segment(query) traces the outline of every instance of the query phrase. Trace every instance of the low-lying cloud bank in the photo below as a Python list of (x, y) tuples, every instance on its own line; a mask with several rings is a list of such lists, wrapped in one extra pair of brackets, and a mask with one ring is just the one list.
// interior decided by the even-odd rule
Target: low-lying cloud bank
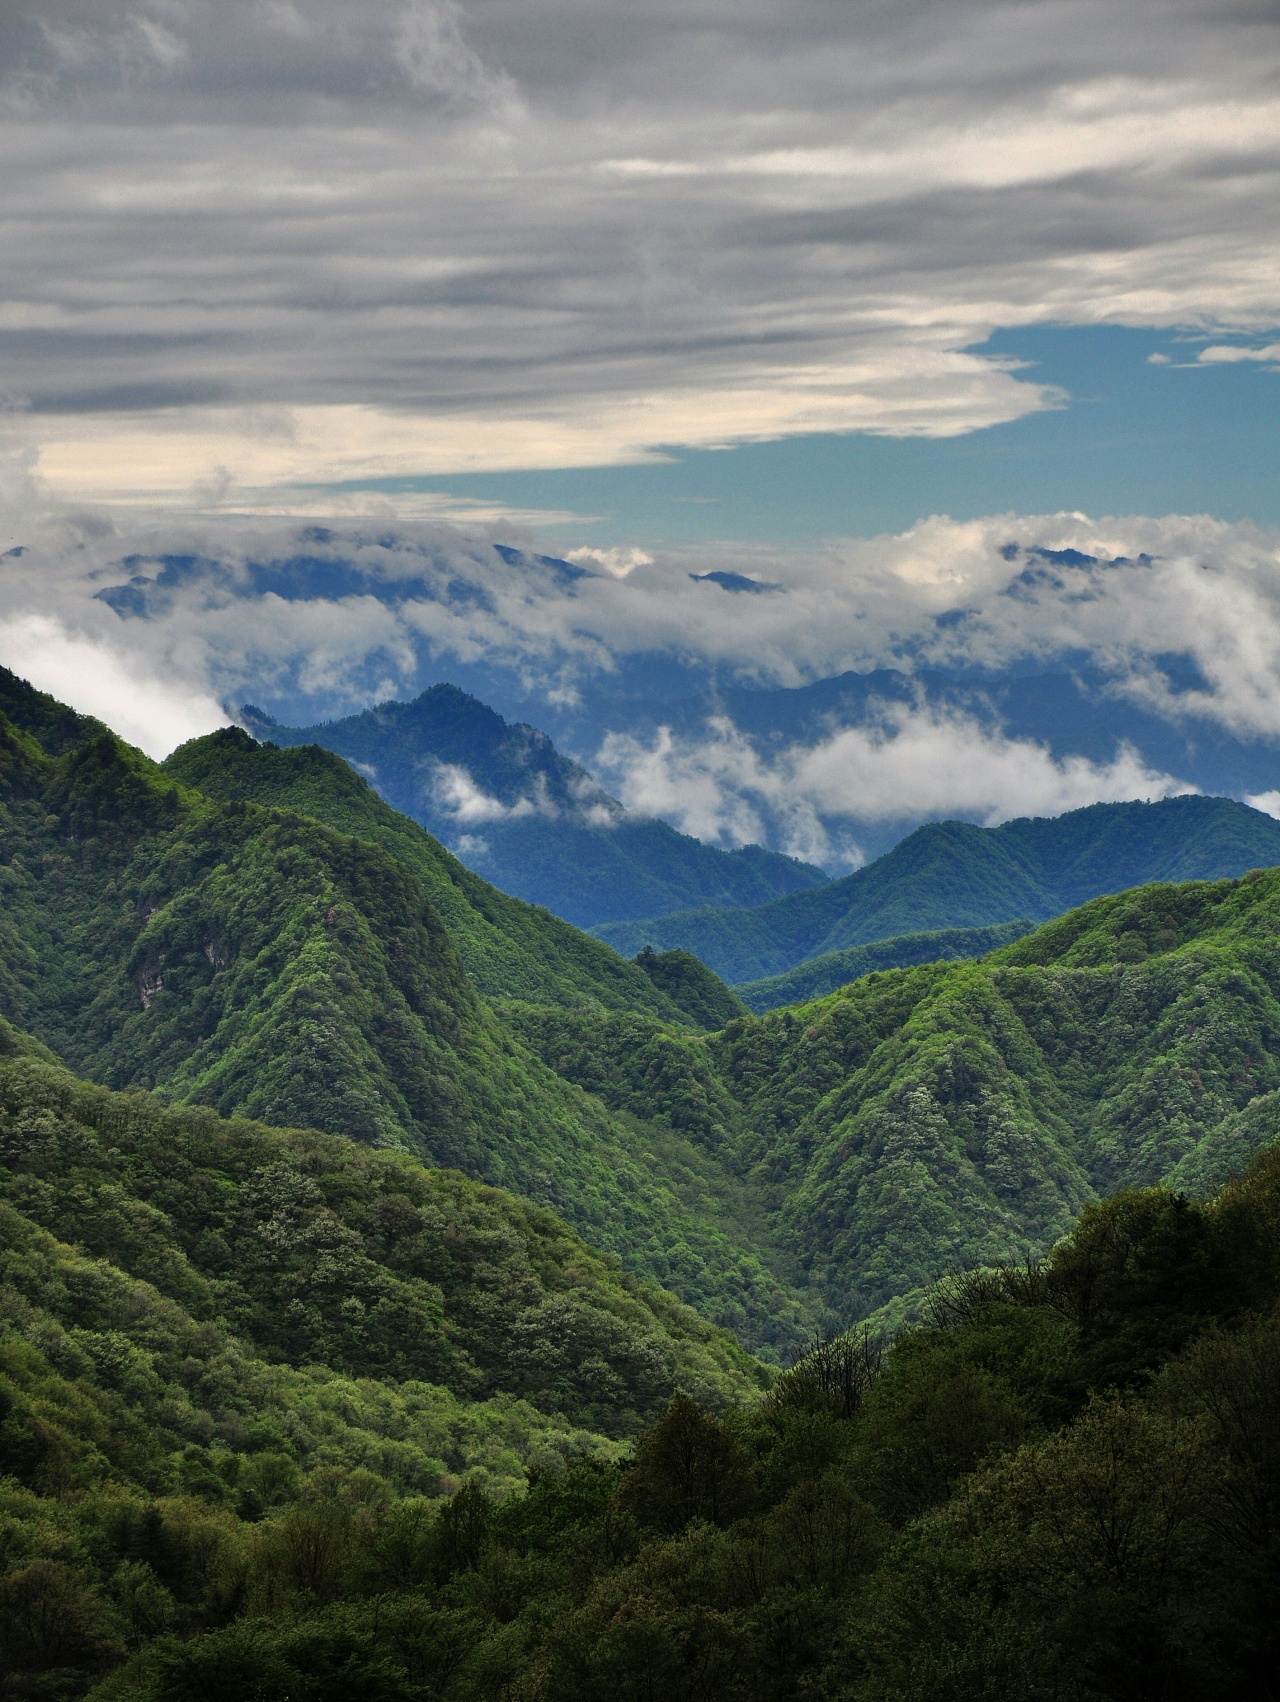
[[(135, 524), (48, 507), (12, 479), (0, 554), (0, 661), (113, 724), (155, 755), (227, 718), (224, 706), (251, 700), (312, 722), (456, 676), (505, 702), (522, 693), (527, 719), (552, 723), (631, 809), (661, 813), (696, 835), (735, 844), (760, 838), (829, 863), (858, 858), (864, 826), (958, 813), (981, 821), (1190, 789), (1189, 775), (1138, 745), (1072, 749), (1007, 727), (983, 694), (1019, 672), (1050, 667), (1088, 680), (1095, 697), (1164, 728), (1196, 728), (1260, 751), (1264, 776), (1246, 789), (1264, 808), (1277, 788), (1280, 746), (1280, 534), (1196, 517), (995, 516), (966, 524), (935, 517), (901, 535), (848, 540), (810, 551), (715, 549), (647, 554), (624, 545), (564, 562), (509, 528), (253, 522)], [(905, 689), (796, 736), (745, 731), (716, 706), (713, 684), (777, 688), (888, 668)], [(611, 688), (657, 657), (702, 690), (710, 710), (698, 724), (636, 720)], [(931, 699), (921, 683), (939, 670), (970, 683), (964, 704)]]
[(1034, 741), (1007, 737), (970, 718), (889, 705), (873, 726), (841, 729), (814, 746), (789, 746), (773, 757), (762, 756), (729, 721), (716, 721), (703, 740), (678, 739), (665, 727), (649, 745), (626, 735), (607, 735), (597, 761), (601, 776), (635, 812), (659, 815), (697, 838), (731, 844), (768, 843), (797, 857), (829, 867), (856, 867), (866, 859), (858, 835), (866, 823), (876, 827), (957, 816), (991, 826), (1015, 816), (1052, 816), (1096, 802), (1159, 798), (1197, 790), (1171, 776), (1153, 771), (1133, 749), (1125, 749), (1110, 763), (1095, 763), (1080, 755), (1058, 760)]

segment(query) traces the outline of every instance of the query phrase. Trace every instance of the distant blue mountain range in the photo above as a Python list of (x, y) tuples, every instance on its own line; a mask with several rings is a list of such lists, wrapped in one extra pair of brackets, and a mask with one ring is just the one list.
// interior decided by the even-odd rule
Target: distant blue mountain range
[(309, 727), (287, 727), (251, 704), (240, 709), (239, 720), (255, 738), (281, 746), (319, 744), (350, 761), (393, 806), (428, 828), (472, 868), (512, 895), (543, 906), (581, 927), (697, 905), (753, 905), (827, 884), (824, 871), (756, 845), (724, 851), (679, 833), (663, 820), (633, 817), (580, 766), (558, 752), (548, 736), (525, 723), (512, 723), (457, 687), (441, 684), (408, 703), (388, 702), (354, 716)]
[(1236, 878), (1253, 868), (1280, 865), (1280, 821), (1233, 800), (1188, 795), (1152, 803), (1098, 804), (1053, 818), (1020, 819), (989, 830), (955, 820), (922, 826), (874, 862), (840, 880), (751, 909), (700, 909), (594, 928), (595, 935), (628, 956), (646, 945), (692, 952), (731, 984), (786, 977), (780, 988), (750, 988), (742, 995), (758, 1009), (797, 996), (789, 972), (804, 964), (810, 973), (799, 979), (809, 997), (885, 963), (847, 955), (874, 942), (892, 941), (901, 948), (897, 962), (922, 961), (919, 934), (941, 930), (980, 930), (969, 943), (933, 940), (928, 956), (976, 955), (992, 948), (984, 933), (1000, 923), (1040, 923), (1090, 899), (1152, 882)]

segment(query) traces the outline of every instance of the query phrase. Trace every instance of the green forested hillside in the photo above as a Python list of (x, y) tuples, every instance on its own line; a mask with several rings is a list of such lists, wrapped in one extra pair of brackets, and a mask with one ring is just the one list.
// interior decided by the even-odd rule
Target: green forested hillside
[(553, 1068), (619, 1107), (643, 1103), (674, 1126), (696, 1129), (760, 1198), (769, 1223), (835, 1317), (849, 1321), (901, 1302), (946, 1269), (1040, 1252), (1060, 1236), (1089, 1197), (1170, 1177), (1182, 1186), (1209, 1187), (1280, 1130), (1280, 870), (1233, 882), (1149, 886), (1086, 906), (984, 959), (873, 973), (824, 999), (730, 1024), (721, 1034), (701, 1038), (637, 1014), (588, 1022), (568, 1011), (525, 1015), (521, 1031)]
[[(796, 1346), (812, 1325), (804, 1298), (787, 1285), (770, 1244), (739, 1233), (725, 1181), (699, 1150), (674, 1135), (658, 1153), (648, 1132), (565, 1083), (530, 1054), (475, 992), (460, 956), (413, 867), (372, 841), (342, 834), (311, 817), (241, 801), (217, 802), (182, 786), (104, 731), (54, 757), (8, 720), (0, 723), (0, 1008), (80, 1071), (112, 1087), (142, 1087), (174, 1100), (399, 1147), (552, 1206), (593, 1241), (773, 1354)], [(685, 1020), (642, 970), (622, 963), (616, 989), (637, 982), (643, 999)], [(54, 713), (32, 692), (25, 709), (33, 723)]]
[[(823, 871), (757, 845), (727, 852), (680, 833), (659, 818), (634, 818), (580, 767), (556, 750), (547, 735), (523, 723), (509, 724), (491, 708), (452, 685), (440, 683), (410, 702), (386, 702), (350, 717), (305, 728), (284, 727), (250, 705), (240, 715), (257, 738), (282, 746), (319, 745), (358, 765), (394, 807), (449, 841), (502, 890), (547, 908), (581, 926), (694, 905), (753, 905), (826, 883)], [(459, 790), (486, 800), (475, 814), (457, 813)]]
[[(1149, 884), (1087, 903), (980, 958), (872, 970), (826, 996), (755, 1017), (700, 963), (677, 949), (625, 965), (519, 905), (504, 909), (319, 752), (258, 752), (237, 734), (189, 747), (169, 772), (7, 675), (0, 687), (0, 1010), (37, 1037), (0, 1022), (0, 1694), (138, 1702), (633, 1702), (1265, 1702), (1275, 1688), (1280, 1458), (1280, 868), (1228, 880)], [(1251, 819), (1206, 809), (1164, 849), (1180, 869), (1250, 848)], [(1095, 819), (1071, 856), (1041, 845), (1036, 866), (1061, 891), (1096, 878), (1097, 823), (1186, 824), (1170, 814)], [(786, 1363), (818, 1327), (833, 1332), (775, 1380), (741, 1343)], [(453, 892), (458, 940), (428, 895)]]
[(678, 1015), (651, 982), (613, 951), (548, 912), (508, 896), (466, 868), (417, 823), (393, 809), (345, 761), (314, 744), (284, 750), (258, 744), (239, 728), (227, 728), (179, 747), (162, 766), (177, 781), (221, 801), (245, 800), (310, 816), (341, 832), (374, 842), (413, 869), (445, 924), (478, 988), (486, 994), (545, 1002), (651, 1009), (655, 1014)]
[[(0, 870), (6, 893), (0, 987), (5, 1010), (82, 1071), (111, 1086), (156, 1089), (170, 1099), (400, 1147), (549, 1205), (634, 1271), (657, 1279), (758, 1350), (787, 1354), (821, 1318), (840, 1323), (903, 1306), (942, 1269), (1045, 1249), (1093, 1194), (1170, 1175), (1210, 1179), (1269, 1136), (1277, 1086), (1276, 880), (1147, 887), (1087, 906), (986, 960), (877, 972), (826, 998), (696, 1035), (672, 995), (723, 1002), (728, 994), (688, 958), (662, 956), (620, 968), (669, 1012), (481, 1000), (411, 861), (425, 859), (432, 842), (389, 812), (320, 753), (255, 751), (239, 734), (203, 742), (183, 760), (336, 813), (335, 797), (387, 838), (349, 837), (309, 815), (188, 790), (104, 733), (74, 722), (58, 758), (9, 726)], [(1206, 846), (1221, 815), (1210, 800), (1193, 800)], [(1126, 819), (1140, 827), (1184, 819), (1164, 806)], [(573, 961), (574, 936), (527, 932)], [(32, 723), (54, 725), (57, 706), (31, 704)]]
[(746, 1014), (747, 1007), (727, 985), (692, 954), (680, 950), (658, 953), (646, 946), (633, 962), (672, 1002), (685, 1015), (705, 1030), (717, 1030), (738, 1016)]
[(738, 984), (733, 991), (745, 1006), (757, 1014), (820, 997), (876, 970), (905, 967), (930, 962), (982, 956), (1031, 932), (1034, 925), (1023, 919), (981, 928), (943, 929), (889, 938), (808, 959), (783, 974)]
[(731, 984), (780, 975), (810, 958), (902, 935), (935, 930), (984, 927), (1024, 918), (1040, 922), (1097, 896), (1145, 883), (1238, 877), (1250, 868), (1280, 864), (1280, 821), (1232, 800), (1188, 796), (1153, 803), (1098, 804), (1054, 818), (1015, 820), (989, 830), (954, 821), (923, 826), (873, 863), (829, 885), (751, 909), (703, 909), (594, 928), (592, 932), (628, 956), (645, 944), (692, 951)]
[[(1274, 1539), (1280, 1469), (1280, 1160), (1270, 1151), (1244, 1179), (1203, 1205), (1162, 1190), (1132, 1191), (1089, 1211), (1047, 1262), (955, 1279), (935, 1292), (928, 1320), (886, 1348), (856, 1336), (825, 1344), (783, 1377), (764, 1400), (717, 1417), (679, 1395), (621, 1461), (591, 1437), (538, 1429), (532, 1407), (516, 1417), (531, 1464), (527, 1485), (499, 1499), (474, 1479), (441, 1503), (419, 1493), (443, 1462), (414, 1467), (447, 1433), (423, 1386), (355, 1385), (229, 1355), (175, 1308), (35, 1233), (10, 1266), (11, 1316), (0, 1357), (5, 1555), (0, 1585), (0, 1668), (9, 1694), (161, 1702), (370, 1697), (389, 1702), (801, 1702), (1138, 1702), (1138, 1698), (1266, 1702), (1280, 1650), (1273, 1605), (1280, 1578)], [(480, 1450), (500, 1451), (501, 1419), (472, 1408)], [(147, 1320), (130, 1361), (120, 1318)]]
[(430, 1384), (462, 1401), (509, 1395), (598, 1433), (628, 1434), (679, 1386), (720, 1407), (759, 1383), (758, 1369), (734, 1342), (652, 1283), (640, 1283), (575, 1237), (551, 1212), (451, 1172), (427, 1170), (407, 1155), (369, 1149), (342, 1137), (276, 1129), (114, 1092), (77, 1080), (8, 1027), (0, 1024), (0, 1196), (8, 1213), (5, 1234), (28, 1246), (73, 1243), (80, 1254), (155, 1290), (169, 1306), (208, 1323), (269, 1363), (326, 1367), (337, 1376)]

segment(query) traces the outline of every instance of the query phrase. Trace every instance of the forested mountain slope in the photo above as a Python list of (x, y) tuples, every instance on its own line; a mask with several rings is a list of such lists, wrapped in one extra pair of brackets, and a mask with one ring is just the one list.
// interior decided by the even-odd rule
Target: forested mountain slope
[(627, 956), (647, 945), (690, 950), (732, 984), (779, 975), (809, 958), (901, 935), (935, 930), (990, 926), (1023, 918), (1040, 922), (1097, 896), (1145, 883), (1238, 877), (1249, 869), (1280, 864), (1280, 821), (1232, 800), (1189, 796), (1153, 803), (1098, 804), (1054, 818), (1024, 818), (990, 830), (955, 821), (922, 826), (875, 862), (829, 885), (751, 909), (705, 909), (592, 929)]
[(1280, 1130), (1280, 869), (1231, 882), (1154, 885), (1095, 901), (984, 959), (873, 973), (822, 1000), (732, 1023), (720, 1034), (699, 1038), (635, 1013), (585, 1022), (572, 1011), (514, 1013), (526, 1039), (558, 1071), (616, 1105), (642, 1102), (677, 1126), (695, 1127), (758, 1192), (774, 1226), (837, 1317), (849, 1320), (891, 1307), (948, 1268), (1037, 1253), (1051, 1245), (1092, 1195), (1170, 1178), (1183, 1187), (1209, 1187)]
[(243, 707), (240, 718), (256, 738), (283, 746), (318, 745), (338, 753), (366, 773), (389, 803), (438, 835), (500, 889), (548, 909), (580, 926), (697, 905), (754, 905), (826, 882), (823, 871), (755, 845), (728, 853), (681, 834), (660, 819), (632, 817), (579, 766), (557, 751), (546, 734), (522, 723), (509, 724), (491, 708), (454, 686), (441, 684), (409, 703), (387, 702), (354, 716), (305, 728), (284, 727), (252, 706)]
[[(447, 1171), (427, 1170), (406, 1154), (373, 1151), (342, 1137), (278, 1129), (120, 1094), (79, 1081), (6, 1024), (0, 1024), (0, 1181), (6, 1245), (43, 1245), (37, 1229), (153, 1289), (195, 1322), (208, 1321), (269, 1363), (325, 1367), (336, 1376), (431, 1384), (463, 1403), (503, 1394), (531, 1402), (540, 1412), (607, 1435), (628, 1434), (684, 1386), (709, 1405), (723, 1406), (759, 1383), (759, 1370), (733, 1341), (652, 1283), (639, 1283), (575, 1236), (550, 1212)], [(125, 1334), (145, 1352), (146, 1330), (124, 1324)], [(82, 1344), (82, 1351), (108, 1353), (110, 1344)]]
[[(5, 719), (0, 722), (0, 1009), (82, 1072), (110, 1086), (154, 1089), (168, 1099), (395, 1146), (552, 1206), (595, 1243), (773, 1353), (795, 1346), (813, 1325), (805, 1302), (789, 1284), (766, 1236), (739, 1220), (737, 1188), (710, 1156), (676, 1135), (656, 1150), (652, 1133), (564, 1083), (523, 1047), (475, 991), (452, 939), (410, 864), (367, 839), (341, 834), (308, 816), (240, 801), (216, 802), (184, 787), (104, 731), (75, 723), (58, 758)], [(680, 1015), (644, 972), (623, 964), (650, 1003)], [(57, 709), (29, 692), (27, 719), (44, 726)]]
[[(363, 834), (353, 838), (303, 814), (184, 789), (138, 754), (32, 697), (31, 724), (62, 728), (60, 757), (6, 723), (0, 839), (0, 996), (5, 1010), (81, 1070), (112, 1086), (154, 1088), (169, 1099), (403, 1148), (554, 1207), (595, 1244), (669, 1287), (758, 1350), (786, 1355), (820, 1319), (844, 1323), (905, 1304), (944, 1267), (1043, 1251), (1095, 1193), (1172, 1175), (1204, 1182), (1270, 1137), (1280, 1085), (1277, 871), (1235, 883), (1156, 885), (1091, 903), (986, 959), (872, 973), (832, 996), (699, 1035), (677, 1013), (480, 999), (413, 866), (432, 846), (320, 753), (256, 751), (239, 733), (203, 742), (189, 753), (229, 785), (351, 811)], [(656, 1000), (697, 995), (710, 1022), (733, 1012), (724, 990), (688, 958), (654, 956), (624, 969)], [(1206, 855), (1239, 820), (1208, 800), (1182, 800), (1198, 808), (1199, 840), (1187, 833), (1165, 856)], [(1128, 820), (1139, 829), (1184, 819), (1163, 805)]]
[(413, 869), (445, 924), (480, 992), (544, 1002), (647, 1008), (656, 1014), (679, 1018), (680, 1010), (657, 990), (653, 981), (613, 951), (552, 914), (506, 895), (467, 868), (420, 825), (392, 808), (347, 762), (315, 744), (284, 750), (257, 743), (240, 728), (227, 728), (179, 747), (162, 765), (165, 772), (183, 784), (221, 801), (243, 800), (305, 814), (337, 830), (376, 843)]
[[(778, 1381), (765, 1400), (716, 1417), (679, 1395), (626, 1457), (506, 1396), (460, 1410), (444, 1390), (265, 1363), (115, 1265), (75, 1253), (13, 1214), (0, 1349), (0, 1439), (7, 1468), (0, 1578), (0, 1679), (12, 1696), (92, 1696), (93, 1702), (369, 1698), (374, 1702), (657, 1702), (1011, 1702), (1266, 1701), (1277, 1662), (1275, 1517), (1280, 1470), (1280, 1164), (1273, 1149), (1215, 1198), (1199, 1204), (1157, 1188), (1091, 1207), (1046, 1262), (955, 1279), (935, 1292), (927, 1323), (881, 1349), (857, 1336), (823, 1345)], [(428, 1500), (469, 1465), (475, 1476), (446, 1501)], [(511, 1484), (522, 1456), (532, 1468), (525, 1489)]]
[(776, 976), (738, 984), (734, 990), (741, 1002), (757, 1014), (820, 997), (874, 971), (939, 961), (982, 956), (1031, 932), (1033, 924), (1022, 919), (982, 928), (943, 929), (893, 937), (808, 958), (794, 968)]
[[(1280, 1455), (1280, 868), (1100, 896), (982, 958), (873, 971), (823, 998), (755, 1017), (679, 950), (610, 971), (616, 1002), (589, 999), (599, 957), (522, 909), (457, 909), (477, 964), (529, 965), (537, 999), (482, 999), (428, 889), (453, 877), (431, 846), (316, 752), (257, 752), (237, 734), (189, 748), (227, 797), (182, 785), (108, 732), (8, 677), (0, 678), (0, 1005), (39, 1038), (0, 1022), (0, 1692), (95, 1702), (491, 1702), (1150, 1702), (1264, 1702), (1274, 1688)], [(1251, 846), (1254, 820), (1195, 799), (1199, 827), (1163, 849), (1179, 871)], [(1070, 855), (1042, 845), (1024, 866), (1060, 893), (1096, 878), (1103, 839), (1088, 822)], [(813, 1327), (872, 1323), (818, 1346), (774, 1382), (710, 1318), (785, 1361)], [(1183, 818), (1134, 816), (1101, 862), (1142, 867), (1141, 831)], [(45, 1046), (108, 1084), (77, 1080)]]

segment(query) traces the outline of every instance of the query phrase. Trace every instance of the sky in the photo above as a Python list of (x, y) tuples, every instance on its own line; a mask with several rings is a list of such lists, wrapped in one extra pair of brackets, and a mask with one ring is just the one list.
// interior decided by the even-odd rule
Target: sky
[[(661, 674), (796, 689), (847, 670), (1082, 668), (1110, 701), (1266, 751), (1280, 744), (1280, 18), (1271, 4), (1210, 0), (929, 0), (215, 0), (8, 0), (0, 30), (0, 661), (106, 718), (155, 755), (225, 719), (245, 699), (312, 720), (449, 677), (554, 727), (624, 800), (729, 844), (753, 835), (856, 861), (870, 821), (962, 812), (979, 819), (1213, 782), (1151, 744), (1078, 751), (922, 693), (769, 749), (722, 715), (677, 728), (609, 708)], [(1022, 585), (1035, 550), (1074, 550), (1107, 565), (1056, 588)], [(1194, 665), (1194, 686), (1172, 690), (1166, 656)], [(1280, 798), (1256, 762), (1243, 795)]]

